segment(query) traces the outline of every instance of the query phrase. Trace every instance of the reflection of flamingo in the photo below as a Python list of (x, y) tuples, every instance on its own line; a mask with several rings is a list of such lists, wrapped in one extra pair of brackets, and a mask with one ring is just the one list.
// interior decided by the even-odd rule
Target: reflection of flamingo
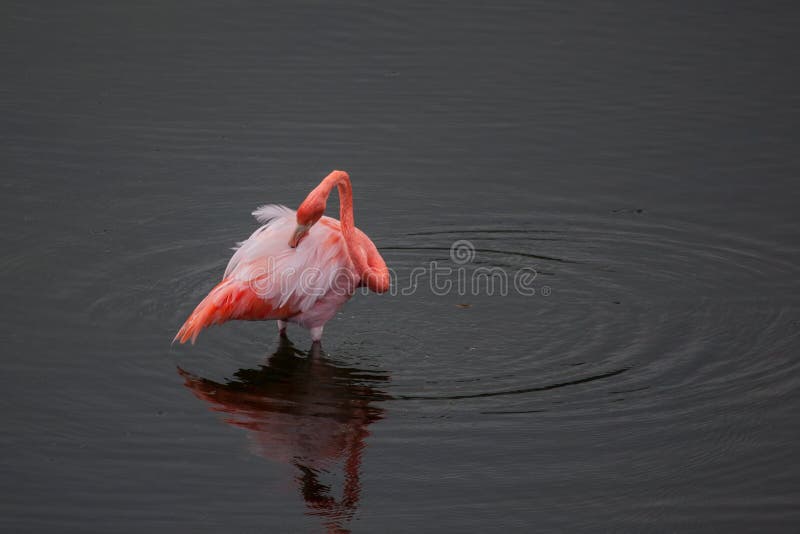
[[(226, 414), (225, 422), (249, 430), (256, 453), (266, 458), (296, 466), (299, 470), (297, 481), (310, 514), (322, 516), (329, 532), (344, 532), (342, 525), (351, 519), (357, 507), (360, 496), (359, 471), (369, 425), (382, 418), (384, 410), (370, 403), (390, 398), (386, 394), (369, 385), (388, 381), (387, 375), (338, 366), (323, 357), (319, 344), (313, 344), (308, 359), (282, 336), (280, 346), (265, 365), (257, 369), (242, 369), (236, 372), (233, 379), (220, 383), (193, 375), (179, 368), (186, 385), (199, 398), (210, 403), (212, 409)], [(344, 475), (342, 498), (338, 500), (330, 495), (332, 489), (320, 482), (319, 475), (340, 464)]]
[[(266, 205), (253, 212), (256, 219), (264, 224), (240, 245), (229, 262), (222, 280), (198, 305), (176, 335), (175, 340), (194, 342), (202, 329), (234, 319), (247, 320), (277, 320), (280, 332), (285, 332), (287, 322), (293, 322), (310, 329), (313, 341), (320, 341), (324, 325), (352, 295), (357, 287), (364, 286), (376, 292), (386, 292), (390, 285), (390, 275), (385, 263), (372, 241), (354, 225), (351, 183), (348, 174), (342, 171), (333, 171), (313, 190), (295, 212), (283, 206)], [(327, 199), (335, 185), (338, 189), (340, 204), (340, 221), (324, 215)]]

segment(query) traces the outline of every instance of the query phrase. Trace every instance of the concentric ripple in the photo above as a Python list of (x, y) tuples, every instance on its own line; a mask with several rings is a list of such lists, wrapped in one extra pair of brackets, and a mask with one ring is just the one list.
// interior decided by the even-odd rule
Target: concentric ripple
[[(623, 213), (594, 218), (571, 218), (568, 224), (554, 220), (515, 220), (492, 227), (451, 227), (413, 232), (383, 240), (382, 252), (396, 276), (392, 296), (356, 296), (327, 328), (325, 348), (330, 353), (359, 362), (379, 361), (394, 377), (387, 393), (396, 400), (415, 403), (423, 414), (467, 410), (490, 414), (554, 413), (582, 417), (614, 417), (623, 412), (647, 411), (651, 416), (670, 418), (669, 409), (691, 410), (691, 403), (699, 398), (732, 410), (747, 397), (735, 393), (765, 386), (778, 393), (799, 385), (798, 359), (788, 356), (798, 331), (797, 267), (779, 256), (769, 244), (668, 221), (650, 222), (647, 217)], [(113, 255), (70, 288), (99, 295), (84, 310), (89, 320), (120, 329), (134, 320), (169, 339), (184, 317), (218, 279), (239, 228), (219, 228), (210, 239), (195, 239)], [(223, 372), (230, 357), (243, 364), (274, 338), (274, 331), (248, 324), (229, 324), (206, 335), (203, 341), (191, 349), (194, 362), (207, 356)], [(475, 292), (469, 283), (478, 269), (496, 268), (507, 274), (507, 295), (481, 281)], [(467, 265), (452, 261), (449, 246), (458, 239), (474, 244), (474, 257)], [(512, 280), (520, 268), (535, 271), (531, 294), (520, 294)], [(439, 278), (452, 284), (448, 292), (432, 287), (433, 269), (451, 269)], [(459, 276), (467, 280), (460, 292)], [(660, 402), (669, 398), (671, 409)]]
[[(432, 263), (459, 269), (448, 257), (449, 244), (458, 239), (474, 243), (476, 255), (473, 264), (465, 267), (468, 279), (479, 267), (500, 267), (512, 280), (515, 270), (528, 267), (538, 272), (536, 295), (521, 295), (511, 287), (507, 296), (482, 292), (434, 294), (424, 274), (417, 280), (416, 289), (382, 308), (370, 309), (370, 323), (397, 324), (362, 342), (363, 351), (396, 355), (393, 388), (394, 398), (416, 403), (422, 412), (477, 411), (488, 415), (550, 413), (560, 417), (608, 418), (639, 412), (665, 420), (712, 401), (721, 411), (734, 410), (753, 400), (741, 393), (760, 388), (786, 392), (800, 385), (800, 366), (789, 352), (798, 339), (797, 267), (776, 254), (771, 245), (685, 225), (646, 222), (646, 217), (612, 216), (536, 226), (461, 227), (413, 233), (385, 248), (387, 260), (397, 272), (398, 286), (407, 288), (415, 270)], [(387, 339), (397, 338), (400, 348), (386, 348)]]

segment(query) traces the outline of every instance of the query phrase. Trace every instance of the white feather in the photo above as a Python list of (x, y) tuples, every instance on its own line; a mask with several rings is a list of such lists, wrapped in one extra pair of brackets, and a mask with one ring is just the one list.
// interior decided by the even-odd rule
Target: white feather
[(257, 221), (263, 224), (267, 224), (273, 219), (295, 214), (295, 211), (285, 206), (276, 204), (269, 204), (267, 205), (262, 205), (251, 213)]
[[(288, 305), (302, 314), (295, 322), (315, 322), (321, 314), (335, 313), (336, 301), (346, 302), (350, 295), (331, 295), (333, 289), (341, 293), (342, 280), (336, 278), (344, 273), (353, 281), (353, 288), (359, 281), (347, 251), (343, 236), (338, 228), (338, 221), (325, 217), (336, 229), (327, 224), (316, 223), (296, 248), (289, 247), (289, 241), (296, 227), (296, 212), (284, 206), (265, 205), (252, 212), (256, 219), (265, 224), (259, 228), (246, 240), (239, 244), (226, 269), (224, 277), (246, 282), (265, 300), (280, 306)], [(328, 301), (334, 307), (329, 310)], [(320, 301), (320, 306), (314, 307)]]

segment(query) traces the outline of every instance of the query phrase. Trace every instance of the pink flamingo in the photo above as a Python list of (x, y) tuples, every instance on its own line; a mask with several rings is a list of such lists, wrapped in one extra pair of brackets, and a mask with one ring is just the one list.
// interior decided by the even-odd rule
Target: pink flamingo
[[(320, 342), (324, 326), (354, 293), (358, 287), (365, 286), (380, 294), (390, 288), (389, 270), (374, 244), (354, 223), (352, 189), (348, 173), (334, 170), (310, 193), (296, 211), (280, 205), (265, 205), (252, 212), (262, 225), (246, 241), (241, 242), (229, 262), (222, 280), (198, 305), (178, 332), (173, 341), (194, 342), (202, 329), (231, 320), (277, 320), (280, 334), (284, 335), (289, 321), (309, 329), (314, 342)], [(335, 185), (338, 189), (340, 208), (340, 221), (324, 215), (327, 199)]]

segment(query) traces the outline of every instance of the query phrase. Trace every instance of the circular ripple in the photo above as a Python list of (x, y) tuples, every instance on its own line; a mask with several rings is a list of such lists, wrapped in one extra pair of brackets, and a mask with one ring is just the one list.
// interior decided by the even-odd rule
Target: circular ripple
[[(381, 243), (381, 249), (396, 278), (391, 296), (356, 296), (326, 330), (325, 348), (332, 355), (366, 367), (376, 360), (393, 377), (386, 394), (423, 416), (450, 417), (461, 412), (514, 416), (534, 413), (576, 422), (600, 418), (616, 419), (643, 414), (655, 420), (673, 421), (676, 416), (716, 402), (720, 411), (739, 409), (798, 387), (798, 362), (789, 356), (798, 339), (797, 269), (769, 244), (686, 225), (627, 215), (541, 219), (533, 222), (517, 219), (494, 226), (453, 227), (395, 236)], [(115, 250), (64, 287), (69, 296), (92, 294), (83, 316), (124, 338), (134, 349), (143, 330), (163, 337), (166, 352), (176, 328), (219, 278), (237, 236), (246, 235), (248, 228), (228, 225), (203, 238), (192, 237), (166, 245)], [(225, 374), (233, 365), (247, 366), (250, 359), (261, 356), (274, 338), (249, 324), (231, 323), (210, 332), (190, 351), (197, 368)], [(490, 293), (484, 285), (473, 292), (469, 282), (479, 269), (498, 268), (508, 276), (508, 294)], [(534, 270), (533, 294), (522, 294), (513, 287), (513, 275), (522, 269)], [(468, 262), (452, 262), (451, 251), (457, 241), (475, 246)], [(432, 285), (433, 269), (449, 269), (450, 290), (440, 291)], [(163, 221), (149, 220), (154, 232)], [(459, 290), (461, 271), (467, 283)]]
[[(717, 401), (720, 411), (737, 409), (754, 399), (742, 393), (756, 390), (787, 391), (799, 385), (797, 360), (789, 356), (798, 339), (797, 267), (777, 254), (769, 244), (684, 225), (654, 224), (620, 216), (535, 227), (461, 227), (410, 234), (383, 248), (388, 263), (395, 269), (399, 292), (394, 303), (370, 310), (369, 325), (396, 324), (392, 329), (374, 328), (364, 350), (384, 357), (384, 365), (394, 369), (393, 397), (415, 403), (425, 412), (504, 414), (547, 413), (563, 418), (628, 417), (638, 412), (663, 421)], [(468, 280), (482, 266), (500, 267), (511, 280), (516, 269), (535, 268), (539, 286), (535, 296), (520, 295), (511, 288), (507, 296), (451, 291), (438, 295), (429, 283), (432, 264), (452, 267), (453, 289), (462, 264), (447, 260), (452, 244), (465, 241), (475, 245), (475, 259), (465, 270)], [(403, 347), (396, 350), (385, 347), (391, 338)], [(386, 362), (387, 353), (397, 360)]]

